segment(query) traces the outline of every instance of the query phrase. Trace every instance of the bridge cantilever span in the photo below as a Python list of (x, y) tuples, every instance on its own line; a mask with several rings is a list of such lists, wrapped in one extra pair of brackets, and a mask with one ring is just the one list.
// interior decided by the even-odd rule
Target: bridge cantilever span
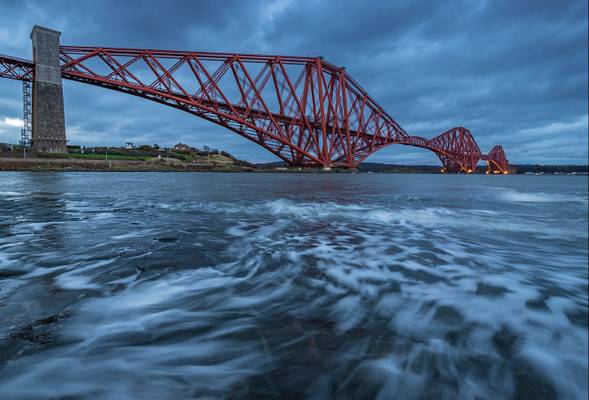
[[(353, 168), (376, 151), (392, 144), (401, 144), (424, 148), (436, 153), (444, 165), (443, 170), (469, 173), (474, 171), (479, 160), (487, 160), (488, 172), (508, 172), (508, 163), (501, 146), (497, 146), (488, 154), (483, 154), (469, 131), (464, 128), (454, 128), (429, 140), (418, 136), (411, 136), (342, 68), (327, 62), (320, 57), (301, 57), (222, 53), (70, 46), (60, 46), (61, 73), (63, 78), (103, 87), (141, 97), (185, 111), (224, 127), (262, 146), (290, 165)], [(25, 80), (34, 77), (34, 63), (0, 55), (0, 77)]]
[(32, 81), (34, 74), (34, 65), (32, 61), (22, 59), (9, 56), (8, 55), (0, 54), (0, 78), (4, 78), (27, 81)]

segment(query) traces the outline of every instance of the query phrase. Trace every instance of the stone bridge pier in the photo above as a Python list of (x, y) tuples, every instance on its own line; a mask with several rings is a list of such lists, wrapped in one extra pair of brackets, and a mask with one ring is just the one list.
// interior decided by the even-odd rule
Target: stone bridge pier
[(60, 60), (60, 32), (35, 25), (31, 33), (33, 60), (35, 67), (32, 98), (32, 143), (34, 151), (56, 153), (66, 153), (67, 149), (63, 93)]

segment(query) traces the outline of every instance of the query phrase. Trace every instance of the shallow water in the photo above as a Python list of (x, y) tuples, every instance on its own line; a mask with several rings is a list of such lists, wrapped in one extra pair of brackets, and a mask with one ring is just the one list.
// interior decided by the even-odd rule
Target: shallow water
[(86, 398), (90, 399), (271, 398), (424, 398), (446, 399), (546, 398), (579, 399), (587, 397), (588, 313), (588, 186), (586, 177), (317, 174), (31, 173), (0, 173), (0, 399)]

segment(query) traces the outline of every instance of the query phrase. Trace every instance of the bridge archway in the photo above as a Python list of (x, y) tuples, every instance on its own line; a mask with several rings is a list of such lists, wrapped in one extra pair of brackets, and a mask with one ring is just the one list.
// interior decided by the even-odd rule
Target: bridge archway
[[(391, 143), (381, 147), (377, 152), (375, 152), (370, 154), (366, 159), (361, 160), (369, 162), (372, 157), (377, 154), (381, 154), (381, 152), (393, 149), (412, 149), (416, 148), (421, 150), (425, 150), (431, 154), (430, 163), (437, 161), (441, 162), (442, 164), (438, 171), (445, 173), (470, 173), (474, 172), (476, 168), (476, 163), (475, 165), (475, 169), (470, 170), (466, 167), (461, 166), (461, 161), (455, 155), (443, 150), (437, 150), (424, 146), (402, 143)], [(402, 158), (404, 150), (401, 150), (401, 154), (397, 154), (398, 151), (395, 151), (395, 156)], [(425, 165), (423, 164), (414, 164), (417, 165)]]
[[(504, 171), (507, 161), (502, 150), (483, 155), (469, 131), (461, 127), (453, 128), (431, 139), (409, 135), (344, 70), (317, 57), (266, 56), (262, 55), (65, 46), (60, 46), (61, 72), (63, 78), (106, 88), (144, 98), (187, 112), (226, 128), (256, 143), (291, 165), (354, 168), (373, 153), (394, 143), (425, 148), (437, 154), (448, 171), (471, 173), (479, 160), (493, 158), (496, 162), (492, 164)], [(0, 56), (0, 68), (5, 64), (9, 71), (3, 75), (18, 75), (15, 66), (24, 70), (14, 79), (31, 79), (34, 65)]]

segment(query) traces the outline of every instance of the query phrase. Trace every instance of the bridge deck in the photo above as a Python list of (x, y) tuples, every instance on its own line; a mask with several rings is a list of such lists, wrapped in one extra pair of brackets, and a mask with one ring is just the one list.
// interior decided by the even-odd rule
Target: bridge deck
[[(261, 145), (288, 163), (302, 165), (312, 164), (354, 167), (375, 151), (392, 144), (403, 144), (427, 149), (436, 153), (447, 170), (473, 172), (479, 160), (487, 161), (489, 168), (505, 173), (509, 167), (502, 146), (495, 146), (487, 155), (481, 152), (470, 132), (463, 128), (453, 128), (431, 139), (408, 135), (344, 69), (317, 57), (279, 56), (206, 52), (72, 46), (61, 46), (62, 78), (100, 86), (138, 96), (186, 111), (225, 127)], [(7, 55), (0, 54), (0, 77), (33, 81), (36, 66), (32, 61)], [(195, 93), (182, 86), (176, 78), (178, 68), (189, 65), (201, 89)], [(299, 66), (302, 70), (298, 77), (289, 75), (288, 65)], [(248, 64), (262, 64), (259, 74), (248, 73)], [(228, 101), (228, 93), (242, 93), (237, 101)], [(141, 81), (134, 75), (139, 64), (143, 69)], [(270, 100), (265, 93), (270, 86), (276, 92)], [(215, 69), (209, 72), (205, 62), (217, 63)], [(227, 80), (232, 87), (221, 87)], [(95, 69), (98, 63), (103, 69)]]

